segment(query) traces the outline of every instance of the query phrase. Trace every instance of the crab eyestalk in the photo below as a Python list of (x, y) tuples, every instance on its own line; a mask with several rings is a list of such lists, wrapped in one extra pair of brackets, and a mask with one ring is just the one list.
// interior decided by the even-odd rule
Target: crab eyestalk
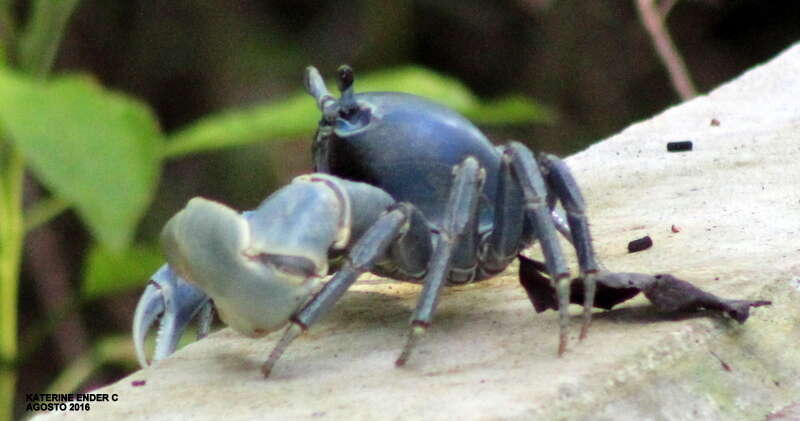
[(354, 83), (354, 73), (351, 67), (343, 65), (338, 68), (338, 86), (340, 93), (340, 98), (339, 103), (341, 108), (344, 113), (349, 113), (358, 108), (356, 103), (353, 85)]
[(153, 361), (164, 359), (175, 351), (178, 342), (189, 323), (205, 307), (211, 305), (209, 299), (201, 290), (178, 277), (169, 265), (163, 265), (153, 276), (140, 299), (136, 308), (133, 323), (133, 336), (137, 357), (141, 367), (149, 366), (145, 350), (145, 340), (152, 325), (159, 319), (159, 326), (157, 335)]

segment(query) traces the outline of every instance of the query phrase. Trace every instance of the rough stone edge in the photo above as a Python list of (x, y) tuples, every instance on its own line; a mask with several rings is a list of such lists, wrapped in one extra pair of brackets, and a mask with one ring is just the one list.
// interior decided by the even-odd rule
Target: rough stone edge
[[(597, 410), (620, 406), (631, 410), (637, 407), (643, 391), (650, 395), (657, 395), (661, 392), (645, 382), (659, 373), (674, 378), (678, 372), (684, 380), (671, 383), (675, 391), (682, 390), (688, 394), (694, 391), (708, 392), (702, 385), (698, 374), (703, 354), (689, 352), (704, 347), (709, 349), (730, 340), (720, 329), (712, 328), (721, 321), (704, 320), (694, 322), (676, 334), (642, 350), (629, 359), (622, 374), (610, 377), (609, 381), (626, 385), (615, 389), (617, 393), (592, 401), (585, 400), (580, 396), (598, 396), (597, 391), (571, 393), (567, 391), (552, 406), (551, 410), (541, 412), (535, 411), (519, 415), (519, 419), (587, 420), (598, 421), (621, 419), (598, 414)], [(769, 324), (777, 328), (784, 323), (787, 336), (783, 342), (770, 344), (768, 354), (787, 356), (784, 366), (793, 368), (793, 375), (784, 375), (766, 369), (765, 374), (787, 379), (780, 384), (788, 389), (779, 398), (763, 405), (740, 405), (731, 411), (720, 407), (716, 413), (690, 414), (698, 419), (714, 419), (727, 420), (734, 416), (740, 419), (765, 419), (772, 414), (792, 407), (800, 395), (800, 353), (784, 352), (800, 343), (800, 275), (800, 264), (786, 272), (786, 276), (762, 288), (758, 296), (774, 301), (769, 316), (759, 312), (748, 320), (748, 332), (764, 331)], [(742, 80), (757, 79), (764, 68), (778, 65), (800, 49), (800, 42), (787, 48), (773, 57), (690, 102), (699, 102), (733, 93)], [(570, 156), (566, 161), (579, 161), (584, 157), (616, 143), (625, 144), (634, 140), (630, 136), (637, 133), (652, 120), (661, 119), (689, 103), (680, 103), (644, 120), (629, 126), (618, 133)], [(732, 347), (736, 354), (722, 361), (729, 367), (746, 365), (751, 356), (739, 347)], [(721, 380), (721, 373), (728, 372), (724, 367), (720, 370), (703, 372), (717, 380)], [(754, 383), (764, 378), (751, 370), (745, 374)], [(658, 406), (663, 410), (683, 402), (668, 402), (665, 398)], [(661, 349), (681, 349), (680, 355), (667, 355)], [(707, 401), (726, 397), (719, 389)], [(784, 315), (782, 323), (774, 321), (773, 313)], [(602, 386), (593, 386), (598, 390), (608, 390)], [(638, 395), (625, 394), (635, 389)], [(642, 416), (651, 416), (654, 414), (636, 414)]]
[[(800, 353), (791, 351), (800, 341), (800, 275), (790, 279), (781, 277), (761, 289), (758, 296), (773, 300), (771, 312), (756, 312), (748, 321), (746, 327), (737, 327), (734, 321), (721, 318), (698, 319), (672, 335), (641, 350), (623, 362), (621, 372), (607, 373), (609, 382), (617, 387), (596, 386), (588, 391), (581, 386), (578, 391), (566, 391), (548, 411), (520, 414), (519, 419), (578, 420), (596, 421), (651, 418), (657, 414), (637, 412), (640, 408), (658, 408), (662, 411), (656, 419), (701, 419), (705, 420), (764, 419), (770, 414), (792, 404), (800, 394)], [(731, 396), (740, 394), (724, 387), (732, 384), (740, 386), (754, 385), (752, 392), (762, 392), (757, 399), (750, 401), (737, 401), (725, 407), (693, 407), (687, 403), (707, 403), (730, 401)], [(760, 332), (767, 331), (786, 332), (785, 340), (768, 343)], [(778, 361), (754, 360), (754, 355), (779, 355), (785, 358)], [(782, 393), (767, 389), (775, 383), (764, 384), (767, 378), (778, 382)], [(736, 346), (729, 346), (724, 353), (718, 354), (714, 351), (731, 342), (736, 342)], [(607, 413), (615, 410), (625, 411), (623, 416)], [(653, 378), (670, 380), (653, 384)], [(707, 409), (702, 413), (685, 413), (699, 409)], [(707, 396), (702, 400), (696, 399), (699, 392)], [(595, 400), (586, 400), (581, 396), (594, 396)], [(800, 264), (792, 272), (800, 272)], [(680, 353), (665, 353), (666, 349)], [(714, 359), (714, 363), (709, 366), (709, 359)], [(709, 384), (719, 386), (709, 389)]]

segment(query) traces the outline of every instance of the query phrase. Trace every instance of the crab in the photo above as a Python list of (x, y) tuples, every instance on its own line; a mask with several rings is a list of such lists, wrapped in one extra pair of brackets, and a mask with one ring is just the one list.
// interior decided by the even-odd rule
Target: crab
[[(642, 291), (659, 309), (673, 312), (706, 308), (724, 311), (743, 323), (752, 307), (769, 304), (765, 301), (723, 300), (669, 275), (611, 272), (600, 264), (593, 249), (583, 196), (566, 163), (551, 154), (535, 155), (518, 141), (495, 147), (468, 119), (439, 104), (417, 96), (394, 92), (355, 93), (353, 70), (343, 65), (338, 73), (339, 99), (330, 94), (316, 68), (306, 68), (305, 86), (323, 114), (312, 147), (315, 173), (297, 178), (265, 199), (256, 209), (240, 213), (220, 203), (197, 197), (167, 223), (161, 236), (167, 263), (155, 274), (138, 305), (134, 319), (134, 339), (141, 364), (147, 365), (143, 343), (150, 325), (161, 318), (154, 359), (162, 359), (174, 351), (176, 340), (193, 317), (202, 312), (201, 334), (207, 332), (209, 308), (212, 300), (222, 321), (245, 336), (260, 337), (286, 326), (284, 333), (260, 369), (266, 378), (291, 342), (326, 314), (363, 273), (370, 272), (396, 280), (420, 283), (423, 287), (411, 318), (407, 339), (394, 364), (404, 366), (431, 325), (442, 288), (488, 279), (504, 271), (514, 260), (521, 259), (520, 279), (537, 311), (552, 309), (559, 311), (559, 357), (568, 349), (569, 303), (584, 305), (580, 339), (588, 336), (593, 307), (610, 308)], [(558, 236), (565, 237), (575, 250), (580, 274), (572, 279)], [(538, 241), (545, 259), (543, 263), (524, 258), (519, 253)], [(330, 271), (334, 275), (326, 282), (321, 281)]]

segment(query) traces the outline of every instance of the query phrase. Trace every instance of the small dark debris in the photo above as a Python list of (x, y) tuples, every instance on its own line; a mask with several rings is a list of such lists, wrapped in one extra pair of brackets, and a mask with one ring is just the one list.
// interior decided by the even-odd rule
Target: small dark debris
[(134, 387), (138, 387), (143, 386), (146, 384), (146, 380), (135, 380), (131, 382), (131, 385)]
[(653, 242), (650, 236), (646, 236), (641, 238), (634, 240), (628, 243), (628, 252), (631, 253), (642, 251), (652, 247)]
[(715, 127), (720, 125), (720, 121), (718, 119), (714, 118), (711, 119), (710, 125)]
[(679, 141), (677, 142), (669, 142), (667, 145), (667, 152), (674, 152), (691, 151), (693, 147), (692, 141)]
[(673, 224), (671, 227), (671, 232), (675, 233), (679, 233), (681, 230), (681, 228)]

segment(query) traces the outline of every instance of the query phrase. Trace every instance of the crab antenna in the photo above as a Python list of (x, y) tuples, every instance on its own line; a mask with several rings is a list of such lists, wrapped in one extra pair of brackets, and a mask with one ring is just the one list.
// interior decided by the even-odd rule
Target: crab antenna
[(354, 96), (354, 91), (353, 87), (354, 79), (354, 73), (351, 67), (343, 65), (338, 68), (338, 87), (341, 94), (340, 101), (340, 105), (344, 111), (350, 111), (357, 108), (356, 102)]

